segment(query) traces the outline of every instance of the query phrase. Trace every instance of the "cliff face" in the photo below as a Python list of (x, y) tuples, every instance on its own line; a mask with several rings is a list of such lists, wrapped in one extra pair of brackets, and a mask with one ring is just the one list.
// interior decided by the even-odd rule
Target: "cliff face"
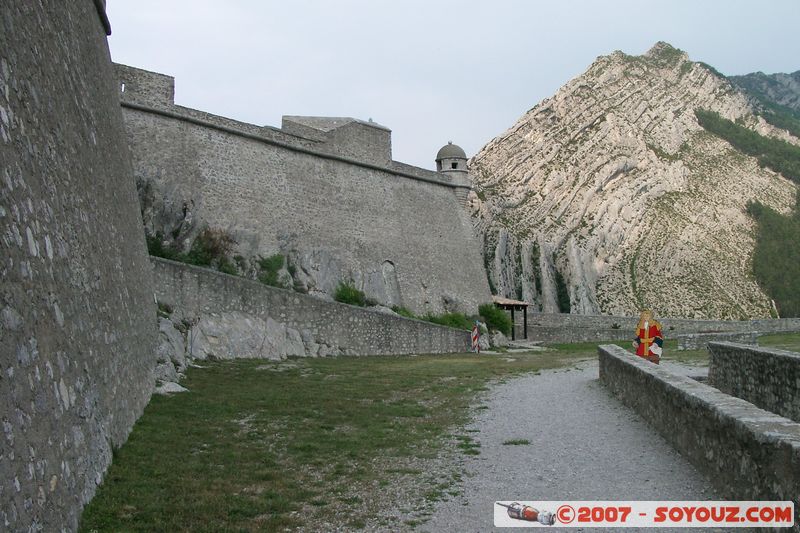
[(790, 138), (754, 115), (747, 98), (709, 67), (689, 61), (687, 55), (665, 43), (657, 43), (646, 55), (634, 57), (618, 52), (597, 59), (588, 70), (522, 116), (513, 127), (487, 144), (471, 161), (476, 193), (472, 200), (474, 222), (484, 236), (484, 261), (496, 293), (533, 302), (536, 308), (546, 312), (569, 311), (574, 313), (635, 314), (640, 307), (652, 307), (658, 315), (703, 318), (768, 317), (772, 304), (751, 276), (751, 259), (754, 246), (754, 223), (744, 210), (748, 200), (757, 200), (784, 213), (794, 207), (795, 185), (703, 130), (693, 112), (699, 108), (715, 111), (731, 120), (738, 120), (762, 134)]
[(788, 107), (796, 111), (800, 111), (800, 71), (788, 74), (784, 73), (766, 74), (760, 72), (739, 76), (728, 77), (735, 85), (762, 99)]

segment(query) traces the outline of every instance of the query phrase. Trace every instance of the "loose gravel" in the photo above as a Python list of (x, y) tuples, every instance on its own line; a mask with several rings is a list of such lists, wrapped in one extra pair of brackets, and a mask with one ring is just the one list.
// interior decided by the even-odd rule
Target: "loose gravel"
[[(493, 531), (494, 500), (700, 500), (721, 499), (705, 478), (637, 415), (610, 395), (599, 382), (597, 361), (590, 361), (571, 368), (545, 371), (538, 375), (525, 376), (494, 386), (485, 398), (486, 409), (477, 410), (473, 422), (465, 428), (480, 444), (480, 455), (464, 458), (465, 477), (461, 495), (438, 503), (429, 521), (418, 528), (422, 531), (439, 532)], [(702, 375), (705, 369), (671, 364), (669, 369), (691, 376)], [(503, 445), (512, 440), (530, 441), (527, 445)], [(581, 529), (548, 528), (548, 530), (577, 531)], [(608, 532), (612, 529), (595, 529), (584, 530)], [(639, 528), (624, 529), (632, 533)]]

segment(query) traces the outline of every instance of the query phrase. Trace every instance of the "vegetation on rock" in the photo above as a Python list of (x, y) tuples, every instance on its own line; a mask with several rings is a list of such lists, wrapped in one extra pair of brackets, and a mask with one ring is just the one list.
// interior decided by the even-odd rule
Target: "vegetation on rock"
[(560, 313), (569, 313), (571, 309), (568, 288), (561, 273), (557, 269), (555, 272), (555, 279), (557, 295), (557, 301)]
[(800, 183), (800, 148), (783, 140), (763, 136), (735, 122), (723, 118), (715, 112), (698, 109), (695, 113), (700, 124), (708, 131), (726, 140), (737, 149), (758, 159), (760, 165), (768, 167), (790, 179)]
[(440, 315), (427, 314), (420, 317), (421, 320), (457, 329), (470, 330), (475, 322), (463, 313), (445, 313)]
[(228, 274), (235, 275), (239, 274), (237, 267), (230, 257), (231, 253), (236, 242), (226, 230), (206, 228), (199, 233), (192, 243), (189, 251), (185, 253), (181, 251), (175, 243), (165, 244), (164, 234), (158, 232), (154, 235), (146, 235), (148, 251), (150, 255), (197, 266), (211, 267)]
[(276, 254), (265, 258), (260, 258), (258, 262), (259, 271), (257, 278), (259, 281), (267, 285), (282, 288), (288, 288), (285, 283), (283, 283), (279, 276), (280, 271), (284, 268), (286, 261), (286, 257), (281, 254)]
[(340, 282), (335, 291), (334, 298), (338, 302), (361, 307), (365, 307), (367, 304), (367, 299), (363, 291), (360, 290), (350, 283), (346, 282)]
[(759, 115), (763, 117), (765, 121), (774, 126), (785, 130), (794, 136), (800, 138), (800, 112), (784, 106), (765, 100), (760, 100), (761, 109)]
[(781, 317), (796, 317), (800, 315), (800, 253), (800, 204), (796, 205), (794, 213), (788, 216), (783, 215), (768, 207), (756, 202), (751, 202), (748, 206), (748, 211), (758, 223), (756, 246), (753, 259), (753, 272), (758, 282), (775, 302)]
[(490, 330), (500, 331), (507, 336), (511, 334), (512, 323), (510, 318), (505, 311), (497, 307), (494, 304), (488, 303), (479, 306), (479, 314)]

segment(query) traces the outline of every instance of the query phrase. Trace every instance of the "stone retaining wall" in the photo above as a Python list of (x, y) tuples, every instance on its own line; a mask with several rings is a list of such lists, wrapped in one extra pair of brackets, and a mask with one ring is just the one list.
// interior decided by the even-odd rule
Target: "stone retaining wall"
[(726, 393), (749, 402), (760, 407), (800, 423), (800, 353), (775, 349), (761, 348), (726, 342), (717, 342), (708, 344), (710, 355), (709, 384)]
[[(533, 341), (560, 343), (590, 342), (599, 341), (632, 341), (635, 336), (634, 329), (624, 328), (613, 328), (607, 327), (603, 328), (581, 327), (529, 326), (528, 327), (528, 340)], [(516, 330), (516, 339), (522, 339), (524, 334), (522, 327), (518, 326)]]
[[(546, 313), (528, 313), (528, 339), (546, 342), (586, 342), (598, 340), (632, 340), (639, 317), (632, 317)], [(746, 332), (757, 332), (761, 335), (775, 333), (800, 331), (800, 318), (770, 319), (761, 319), (745, 321), (703, 320), (656, 317), (662, 324), (665, 338), (669, 340), (683, 335), (701, 333)], [(522, 338), (523, 334), (521, 313), (517, 313), (517, 338)]]
[(672, 445), (710, 479), (715, 486), (726, 498), (740, 500), (794, 500), (796, 519), (800, 508), (800, 424), (761, 409), (752, 404), (686, 377), (679, 376), (635, 356), (615, 345), (603, 345), (598, 348), (601, 383), (623, 403), (632, 408), (664, 437)]
[(378, 311), (328, 301), (287, 290), (270, 287), (254, 281), (163, 259), (152, 258), (156, 291), (159, 302), (179, 312), (192, 328), (189, 332), (190, 355), (195, 357), (209, 355), (221, 358), (246, 356), (251, 357), (280, 358), (289, 355), (321, 356), (330, 355), (381, 355), (466, 352), (469, 348), (469, 332), (454, 329)]
[(710, 342), (718, 342), (722, 341), (729, 342), (737, 342), (752, 345), (758, 345), (758, 340), (759, 332), (751, 331), (749, 332), (735, 332), (713, 333), (697, 333), (680, 335), (677, 337), (678, 345), (678, 350), (696, 350), (705, 349)]

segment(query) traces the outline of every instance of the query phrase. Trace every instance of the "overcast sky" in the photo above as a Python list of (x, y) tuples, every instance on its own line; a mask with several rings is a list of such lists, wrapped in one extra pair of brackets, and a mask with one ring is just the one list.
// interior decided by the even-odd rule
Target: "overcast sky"
[(691, 59), (707, 62), (725, 74), (792, 72), (800, 69), (800, 0), (529, 0), (327, 0), (107, 0), (113, 32), (109, 40), (113, 61), (176, 76), (176, 103), (254, 124), (280, 127), (281, 115), (349, 116), (373, 120), (392, 129), (394, 160), (433, 169), (436, 151), (450, 139), (464, 148), (469, 157), (512, 124), (526, 111), (586, 69), (596, 57), (617, 50), (641, 55), (660, 39), (688, 52)]

